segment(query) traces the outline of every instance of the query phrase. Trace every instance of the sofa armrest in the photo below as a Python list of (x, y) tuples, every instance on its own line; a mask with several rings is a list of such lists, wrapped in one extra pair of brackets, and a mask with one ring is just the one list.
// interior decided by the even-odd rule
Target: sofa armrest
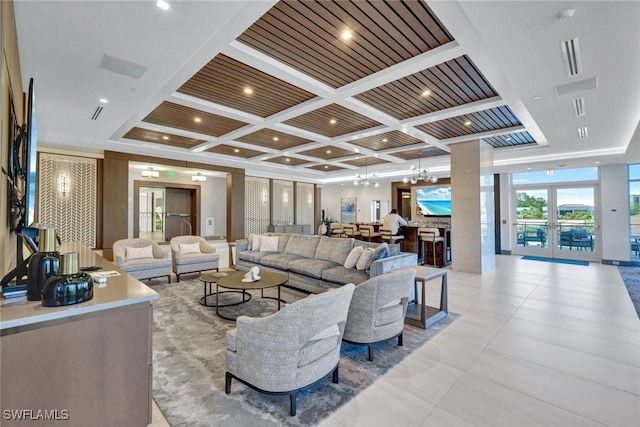
[(376, 260), (371, 264), (370, 271), (370, 277), (378, 276), (396, 270), (407, 267), (416, 266), (417, 264), (417, 254), (413, 253), (402, 252), (398, 255)]
[(248, 250), (248, 246), (249, 242), (248, 239), (238, 239), (240, 240), (236, 240), (236, 252), (243, 252)]

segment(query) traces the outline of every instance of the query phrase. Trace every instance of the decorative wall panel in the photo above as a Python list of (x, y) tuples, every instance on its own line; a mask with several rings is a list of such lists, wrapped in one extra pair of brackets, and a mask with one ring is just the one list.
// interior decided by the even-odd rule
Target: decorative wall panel
[[(96, 245), (96, 198), (97, 176), (97, 160), (93, 159), (41, 153), (38, 171), (38, 202), (39, 210), (38, 221), (42, 224), (49, 224), (55, 227), (63, 242), (78, 241), (92, 248)], [(109, 217), (104, 219), (109, 222)]]
[(315, 224), (314, 219), (314, 185), (307, 183), (297, 183), (296, 190), (297, 195), (296, 198), (296, 224), (306, 225), (309, 224), (313, 226)]
[(294, 187), (292, 181), (273, 180), (273, 216), (272, 223), (275, 225), (285, 225), (294, 223), (294, 195), (293, 191)]
[(267, 233), (270, 222), (270, 212), (269, 203), (270, 199), (269, 188), (269, 179), (260, 178), (247, 176), (245, 180), (245, 235)]

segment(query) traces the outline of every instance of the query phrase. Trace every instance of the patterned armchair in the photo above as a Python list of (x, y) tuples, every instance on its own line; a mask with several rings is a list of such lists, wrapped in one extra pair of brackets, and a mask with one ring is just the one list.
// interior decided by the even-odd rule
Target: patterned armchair
[(296, 414), (296, 399), (297, 391), (323, 379), (330, 373), (333, 373), (333, 382), (338, 383), (338, 366), (342, 337), (345, 327), (349, 305), (354, 288), (354, 284), (347, 284), (338, 288), (302, 299), (267, 317), (262, 318), (238, 317), (236, 321), (236, 328), (226, 332), (226, 368), (225, 391), (228, 395), (231, 390), (231, 383), (234, 378), (260, 392), (271, 394), (285, 394), (290, 396), (290, 412), (292, 416)]
[(156, 242), (150, 239), (136, 238), (131, 239), (124, 239), (114, 242), (113, 247), (113, 254), (116, 265), (135, 278), (139, 280), (167, 276), (169, 284), (171, 281), (171, 261), (169, 258), (169, 253), (164, 251)]
[(354, 291), (350, 306), (343, 340), (350, 343), (368, 345), (368, 360), (373, 361), (373, 345), (393, 338), (398, 337), (398, 345), (402, 346), (404, 323), (408, 302), (411, 298), (412, 287), (414, 286), (416, 273), (414, 269), (404, 269), (374, 277), (358, 285)]
[(180, 280), (180, 274), (213, 270), (219, 270), (219, 259), (220, 255), (216, 253), (215, 248), (208, 244), (205, 239), (199, 236), (192, 236), (178, 236), (174, 237), (170, 240), (173, 271), (176, 275), (178, 283)]

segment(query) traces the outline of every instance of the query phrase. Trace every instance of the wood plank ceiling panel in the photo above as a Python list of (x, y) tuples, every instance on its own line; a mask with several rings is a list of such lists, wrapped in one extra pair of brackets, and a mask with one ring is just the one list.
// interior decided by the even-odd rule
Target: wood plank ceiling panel
[(417, 126), (417, 128), (440, 140), (445, 139), (500, 129), (516, 126), (521, 124), (515, 115), (507, 105), (486, 110), (454, 117)]
[[(146, 122), (214, 136), (218, 137), (227, 133), (245, 126), (247, 123), (188, 107), (165, 101), (142, 120)], [(195, 121), (196, 117), (200, 119), (200, 123)]]
[(345, 157), (350, 156), (354, 156), (358, 154), (352, 150), (342, 148), (334, 146), (324, 146), (296, 153), (298, 154), (321, 159), (326, 160)]
[(348, 141), (350, 143), (362, 147), (377, 151), (419, 144), (423, 142), (419, 139), (410, 136), (400, 131), (392, 131), (381, 134)]
[[(302, 129), (329, 137), (335, 137), (375, 127), (381, 125), (381, 123), (341, 106), (337, 104), (332, 104), (322, 108), (312, 111), (286, 121), (283, 123)], [(331, 122), (335, 119), (335, 123)]]
[(233, 156), (244, 158), (250, 158), (266, 154), (264, 152), (260, 151), (237, 147), (225, 144), (220, 144), (205, 150), (208, 152)]
[(124, 138), (148, 142), (177, 147), (189, 149), (205, 142), (205, 140), (190, 138), (182, 136), (135, 127), (134, 127), (122, 137)]
[(238, 141), (256, 145), (273, 149), (284, 150), (314, 142), (311, 140), (270, 129), (265, 128), (247, 135), (237, 138)]
[[(214, 103), (262, 117), (267, 117), (311, 99), (316, 95), (240, 62), (220, 53), (177, 90), (179, 92)], [(251, 90), (249, 95), (245, 90)]]
[(530, 132), (523, 132), (513, 133), (487, 138), (483, 138), (483, 140), (495, 148), (499, 148), (508, 147), (518, 146), (530, 144), (537, 144), (536, 140), (528, 133)]
[(442, 156), (446, 156), (450, 154), (450, 153), (437, 147), (426, 147), (419, 149), (414, 149), (400, 152), (390, 153), (390, 155), (401, 159), (406, 161), (415, 160), (419, 158), (433, 157)]
[(354, 166), (360, 167), (369, 166), (380, 164), (390, 163), (386, 160), (375, 157), (363, 157), (350, 160), (341, 162), (347, 164)]
[(339, 170), (343, 170), (346, 168), (333, 165), (317, 165), (313, 166), (309, 166), (305, 168), (310, 169), (326, 172), (334, 171)]
[[(451, 42), (453, 38), (424, 1), (377, 1), (373, 2), (333, 0), (329, 1), (280, 1), (240, 36), (239, 41), (320, 81), (335, 88), (340, 87), (442, 45)], [(346, 41), (340, 37), (348, 29), (353, 36)]]
[(406, 119), (496, 96), (496, 92), (467, 56), (462, 56), (362, 93), (355, 96), (355, 98), (400, 120)]
[(286, 165), (295, 166), (310, 163), (309, 161), (301, 159), (291, 157), (287, 156), (281, 156), (277, 157), (265, 160), (265, 161), (275, 163)]

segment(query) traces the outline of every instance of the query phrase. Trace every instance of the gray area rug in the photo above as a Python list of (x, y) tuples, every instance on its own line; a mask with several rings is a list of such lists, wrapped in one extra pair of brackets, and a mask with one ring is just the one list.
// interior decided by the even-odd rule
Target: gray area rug
[(618, 268), (623, 280), (634, 306), (638, 316), (640, 319), (640, 267), (627, 267), (619, 266)]
[[(230, 396), (224, 393), (225, 373), (225, 332), (235, 327), (235, 322), (221, 319), (215, 313), (215, 309), (203, 306), (198, 303), (204, 291), (197, 275), (184, 275), (181, 283), (151, 285), (161, 296), (154, 304), (153, 371), (153, 396), (168, 421), (174, 427), (223, 426), (303, 426), (316, 425), (371, 384), (403, 359), (454, 321), (459, 316), (453, 313), (427, 330), (405, 325), (403, 348), (398, 346), (395, 339), (375, 346), (374, 362), (367, 362), (367, 347), (343, 343), (340, 364), (340, 384), (332, 384), (330, 377), (298, 394), (297, 416), (289, 416), (289, 400), (287, 396), (272, 396), (257, 392), (234, 380)], [(264, 316), (274, 312), (277, 304), (276, 300), (264, 299), (256, 292), (251, 301), (241, 305), (219, 309), (226, 315), (233, 316), (240, 314)], [(305, 293), (282, 287), (282, 297), (287, 303), (306, 297)], [(276, 289), (267, 289), (264, 296), (276, 296)], [(228, 294), (221, 297), (239, 298), (238, 294)]]

